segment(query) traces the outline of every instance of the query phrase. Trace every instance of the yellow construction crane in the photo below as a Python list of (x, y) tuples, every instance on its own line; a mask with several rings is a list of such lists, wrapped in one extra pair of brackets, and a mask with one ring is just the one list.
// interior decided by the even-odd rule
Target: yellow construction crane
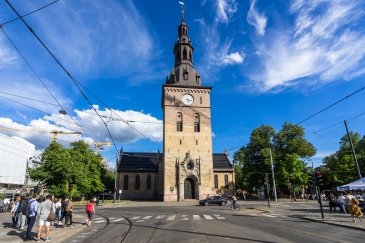
[(54, 131), (56, 130), (49, 132), (53, 134), (53, 136), (52, 140), (55, 141), (57, 140), (57, 136), (60, 134), (65, 135), (75, 134), (79, 135), (82, 133), (80, 132), (75, 132), (59, 131)]
[(108, 147), (111, 145), (111, 142), (95, 142), (94, 145), (95, 145), (95, 149), (98, 151), (103, 150), (103, 147), (104, 145)]

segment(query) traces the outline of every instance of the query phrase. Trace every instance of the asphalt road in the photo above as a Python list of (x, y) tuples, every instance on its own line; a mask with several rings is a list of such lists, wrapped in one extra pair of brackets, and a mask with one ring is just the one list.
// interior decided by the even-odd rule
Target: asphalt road
[(106, 208), (98, 210), (98, 215), (94, 221), (92, 230), (73, 237), (72, 242), (124, 242), (128, 243), (145, 242), (256, 242), (364, 242), (365, 231), (351, 229), (288, 217), (282, 214), (264, 212), (252, 209), (242, 208), (240, 212), (232, 211), (225, 207), (211, 206), (161, 207), (128, 207)]

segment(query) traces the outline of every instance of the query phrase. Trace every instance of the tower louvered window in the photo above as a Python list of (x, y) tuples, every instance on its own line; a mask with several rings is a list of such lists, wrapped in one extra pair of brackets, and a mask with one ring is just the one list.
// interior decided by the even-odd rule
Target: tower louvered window
[(140, 176), (138, 175), (136, 175), (135, 182), (135, 190), (140, 190)]
[(177, 131), (179, 132), (183, 131), (183, 118), (182, 113), (178, 112), (177, 115)]
[(194, 118), (195, 119), (194, 124), (194, 132), (200, 132), (200, 117), (198, 113), (195, 113)]

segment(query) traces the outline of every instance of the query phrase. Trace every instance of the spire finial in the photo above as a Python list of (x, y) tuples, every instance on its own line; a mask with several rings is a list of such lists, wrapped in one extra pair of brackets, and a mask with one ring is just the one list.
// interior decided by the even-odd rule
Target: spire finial
[(179, 1), (179, 3), (181, 6), (181, 21), (184, 21), (184, 13), (185, 9), (184, 11), (185, 7), (184, 5), (185, 5), (183, 0), (181, 1)]

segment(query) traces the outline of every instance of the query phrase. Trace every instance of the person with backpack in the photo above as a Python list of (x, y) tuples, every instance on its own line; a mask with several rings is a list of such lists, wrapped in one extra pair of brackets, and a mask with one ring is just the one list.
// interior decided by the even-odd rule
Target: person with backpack
[(65, 209), (65, 227), (73, 227), (72, 216), (73, 206), (73, 202), (69, 199), (67, 197), (66, 202), (67, 200), (67, 205)]
[(27, 202), (27, 198), (23, 197), (21, 197), (21, 199), (19, 207), (19, 213), (18, 226), (18, 230), (23, 230), (26, 222), (26, 210)]
[(60, 225), (62, 220), (61, 221), (62, 215), (62, 206), (61, 201), (63, 201), (59, 198), (57, 202), (55, 202), (56, 216), (57, 222), (58, 220), (58, 225)]
[(50, 214), (51, 212), (55, 213), (55, 210), (54, 205), (52, 201), (52, 195), (48, 194), (45, 201), (41, 202), (39, 206), (37, 211), (38, 225), (37, 238), (37, 242), (40, 242), (40, 239), (42, 231), (43, 226), (45, 226), (45, 241), (50, 241), (49, 235), (50, 233), (50, 229), (51, 221), (55, 219), (50, 219)]
[(88, 227), (91, 226), (93, 216), (95, 213), (95, 208), (94, 201), (95, 200), (91, 199), (90, 200), (85, 207), (85, 210), (87, 214), (88, 218), (86, 220), (86, 224)]
[(32, 233), (32, 229), (35, 223), (38, 208), (39, 204), (37, 200), (38, 198), (38, 194), (34, 193), (32, 199), (30, 199), (27, 205), (26, 212), (27, 220), (28, 224), (26, 233), (25, 238), (25, 240), (33, 240)]

